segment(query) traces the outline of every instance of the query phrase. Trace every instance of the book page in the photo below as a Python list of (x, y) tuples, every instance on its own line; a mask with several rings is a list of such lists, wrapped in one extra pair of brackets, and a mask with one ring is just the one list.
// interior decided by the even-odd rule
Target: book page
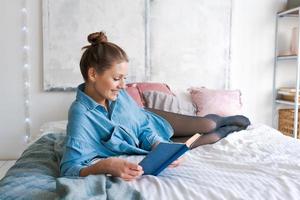
[(201, 135), (198, 133), (195, 134), (184, 143), (189, 147), (191, 147), (191, 146)]

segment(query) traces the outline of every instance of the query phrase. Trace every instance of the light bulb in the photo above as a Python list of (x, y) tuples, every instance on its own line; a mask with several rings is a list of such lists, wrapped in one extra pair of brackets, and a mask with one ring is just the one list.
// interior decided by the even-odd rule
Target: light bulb
[(23, 26), (22, 31), (27, 32), (28, 32), (28, 28), (25, 26)]
[(26, 117), (25, 120), (26, 123), (30, 123), (30, 118)]
[(23, 13), (27, 13), (27, 9), (26, 8), (22, 8), (21, 10)]
[(30, 87), (30, 83), (27, 81), (23, 84), (25, 84), (25, 87), (28, 87), (26, 88)]
[(31, 48), (27, 45), (25, 45), (22, 47), (26, 50), (29, 50)]

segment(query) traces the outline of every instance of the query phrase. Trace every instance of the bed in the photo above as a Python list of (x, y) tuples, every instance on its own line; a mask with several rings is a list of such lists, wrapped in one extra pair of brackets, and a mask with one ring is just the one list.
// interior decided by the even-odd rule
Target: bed
[[(251, 125), (245, 130), (233, 133), (213, 145), (204, 145), (192, 150), (185, 155), (185, 162), (177, 168), (168, 168), (157, 176), (144, 176), (132, 182), (126, 182), (116, 178), (101, 176), (89, 176), (85, 178), (59, 178), (59, 164), (65, 132), (65, 121), (49, 123), (43, 127), (43, 133), (40, 138), (31, 145), (23, 154), (0, 182), (0, 199), (52, 199), (56, 198), (75, 199), (127, 199), (207, 199), (300, 199), (300, 141), (284, 135), (272, 128), (262, 124)], [(120, 156), (133, 162), (139, 162), (144, 156)]]

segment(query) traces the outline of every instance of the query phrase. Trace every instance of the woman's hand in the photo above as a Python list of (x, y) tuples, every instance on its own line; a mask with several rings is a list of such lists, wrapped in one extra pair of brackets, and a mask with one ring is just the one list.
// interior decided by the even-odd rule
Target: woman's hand
[[(179, 165), (186, 159), (184, 158), (186, 157), (182, 156), (180, 157), (176, 160), (171, 163), (168, 167), (171, 168), (177, 167)], [(151, 149), (153, 150), (157, 147), (160, 142), (155, 142), (157, 143), (153, 144)]]
[(180, 157), (176, 160), (171, 163), (168, 167), (171, 168), (177, 167), (179, 165), (186, 159), (184, 158), (186, 157), (182, 156)]
[(151, 150), (153, 150), (157, 147), (160, 142), (157, 142), (153, 144), (151, 148)]
[(119, 177), (127, 181), (130, 181), (135, 179), (142, 175), (144, 173), (142, 168), (140, 165), (126, 161), (126, 160), (119, 158), (109, 158), (107, 159), (108, 165), (108, 170), (107, 168), (108, 173), (112, 175), (112, 176)]

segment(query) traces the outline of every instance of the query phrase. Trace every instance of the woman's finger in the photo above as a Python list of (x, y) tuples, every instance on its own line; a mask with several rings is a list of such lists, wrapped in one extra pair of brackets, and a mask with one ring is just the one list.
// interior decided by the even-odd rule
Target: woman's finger
[(134, 163), (128, 162), (126, 164), (127, 167), (133, 170), (141, 171), (142, 169), (143, 168), (139, 165)]
[(127, 174), (128, 174), (135, 177), (140, 176), (144, 173), (142, 170), (134, 170), (128, 169)]
[(178, 166), (180, 164), (171, 164), (167, 167), (170, 168), (174, 168)]
[(128, 180), (126, 179), (130, 180), (135, 179), (135, 176), (129, 175), (131, 174), (123, 173), (120, 175), (120, 179), (121, 178), (125, 180), (125, 179)]

